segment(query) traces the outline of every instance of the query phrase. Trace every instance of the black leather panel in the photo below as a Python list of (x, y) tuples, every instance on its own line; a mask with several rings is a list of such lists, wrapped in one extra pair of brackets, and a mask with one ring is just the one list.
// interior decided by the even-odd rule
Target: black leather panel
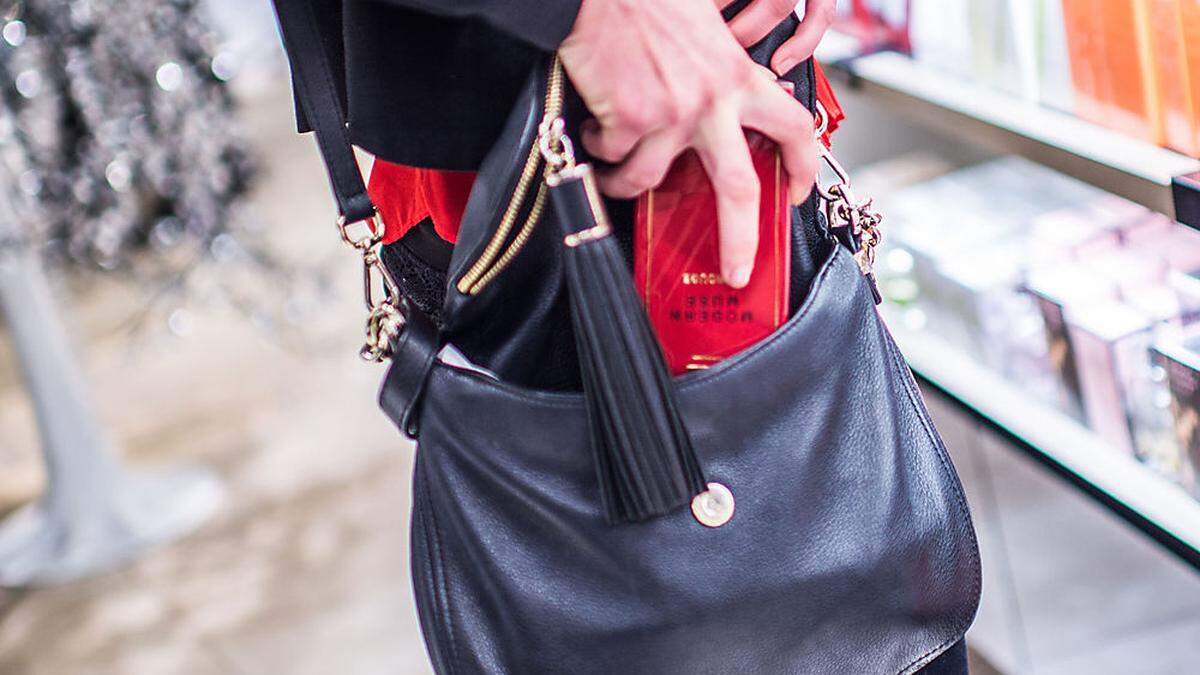
[(840, 247), (833, 247), (800, 311), (771, 338), (714, 368), (679, 380), (680, 403), (708, 479), (728, 485), (737, 500), (733, 519), (718, 530), (702, 527), (687, 509), (644, 523), (610, 527), (605, 521), (588, 444), (584, 407), (580, 395), (525, 390), (439, 364), (429, 380), (417, 460), (413, 552), (419, 610), (439, 673), (890, 673), (915, 671), (959, 640), (974, 617), (980, 590), (980, 570), (974, 535), (960, 485), (856, 265)]
[[(543, 93), (550, 59), (531, 76), (496, 148), (487, 158), (472, 189), (450, 265), (449, 280), (443, 312), (443, 341), (453, 343), (473, 362), (512, 382), (545, 389), (580, 389), (579, 370), (563, 278), (562, 241), (550, 207), (528, 241), (496, 281), (475, 295), (463, 295), (455, 285), (486, 248), (512, 196), (530, 148), (534, 145), (542, 113)], [(525, 220), (521, 217), (512, 230), (516, 231)]]
[(382, 408), (394, 412), (392, 416), (401, 431), (412, 438), (416, 438), (418, 431), (419, 411), (427, 380), (439, 351), (438, 330), (432, 320), (422, 312), (405, 306), (406, 321), (404, 329), (392, 344), (392, 360), (379, 394), (379, 401)]

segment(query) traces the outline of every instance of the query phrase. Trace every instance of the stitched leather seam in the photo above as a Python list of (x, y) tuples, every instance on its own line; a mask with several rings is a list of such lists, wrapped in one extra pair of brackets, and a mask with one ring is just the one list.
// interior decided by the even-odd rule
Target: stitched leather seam
[(438, 566), (433, 569), (432, 581), (439, 605), (441, 605), (444, 613), (447, 639), (449, 643), (450, 652), (448, 662), (451, 674), (459, 671), (459, 652), (455, 635), (455, 624), (449, 592), (446, 583), (446, 577), (447, 571), (444, 554), (440, 541), (439, 530), (436, 513), (431, 500), (426, 480), (422, 480), (422, 494), (426, 507), (423, 514), (426, 518), (426, 529), (431, 545), (432, 552), (436, 555)]
[[(885, 326), (877, 319), (878, 326), (883, 332), (885, 348), (890, 355), (893, 367), (898, 369), (907, 396), (928, 439), (933, 445), (940, 464), (946, 477), (950, 479), (960, 514), (967, 526), (973, 541), (976, 537), (965, 497), (955, 473), (950, 466), (945, 446), (933, 431), (922, 404), (917, 397), (916, 386), (911, 373)], [(900, 672), (907, 673), (926, 660), (930, 660), (933, 655), (946, 649), (962, 638), (973, 621), (975, 612), (973, 612), (955, 627), (955, 635), (910, 663)], [(977, 544), (968, 549), (975, 571), (971, 584), (971, 594), (976, 600), (976, 608), (981, 591), (981, 563)]]
[[(772, 351), (801, 324), (803, 319), (815, 305), (816, 297), (823, 287), (826, 279), (839, 261), (843, 259), (842, 247), (835, 245), (834, 252), (829, 255), (820, 272), (814, 280), (808, 296), (798, 313), (778, 332), (734, 357), (725, 366), (697, 373), (691, 378), (677, 385), (677, 390), (684, 390), (719, 381), (747, 366), (754, 357)], [(522, 389), (464, 369), (439, 363), (438, 366), (450, 371), (454, 376), (466, 378), (519, 400), (534, 403), (542, 406), (564, 409), (579, 409), (583, 402), (582, 394), (574, 393), (535, 392)], [(861, 292), (861, 286), (856, 283), (854, 292)]]

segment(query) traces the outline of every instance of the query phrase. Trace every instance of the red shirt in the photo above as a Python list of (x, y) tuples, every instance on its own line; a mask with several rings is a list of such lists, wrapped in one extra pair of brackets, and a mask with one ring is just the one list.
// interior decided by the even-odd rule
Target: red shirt
[(391, 243), (399, 239), (414, 226), (427, 218), (432, 219), (436, 231), (445, 241), (455, 242), (469, 195), (476, 176), (474, 172), (443, 171), (415, 168), (391, 163), (376, 159), (372, 167), (368, 187), (369, 196), (378, 209), (385, 228), (384, 244)]

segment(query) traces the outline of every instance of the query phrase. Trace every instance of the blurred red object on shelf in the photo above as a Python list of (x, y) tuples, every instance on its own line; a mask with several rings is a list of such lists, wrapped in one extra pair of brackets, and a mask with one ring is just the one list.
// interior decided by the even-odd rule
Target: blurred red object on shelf
[(890, 49), (909, 53), (911, 49), (908, 0), (853, 0), (848, 3), (838, 3), (842, 7), (835, 25), (835, 30), (858, 39), (863, 54)]

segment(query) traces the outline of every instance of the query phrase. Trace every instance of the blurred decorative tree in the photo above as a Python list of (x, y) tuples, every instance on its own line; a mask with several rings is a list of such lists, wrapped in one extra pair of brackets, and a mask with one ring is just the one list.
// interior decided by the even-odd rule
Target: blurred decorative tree
[[(186, 274), (203, 255), (229, 261), (245, 250), (231, 234), (238, 198), (245, 190), (252, 170), (233, 121), (233, 102), (224, 84), (231, 66), (212, 50), (213, 37), (193, 0), (23, 0), (7, 6), (0, 0), (0, 171), (0, 317), (6, 324), (37, 414), (47, 477), (45, 493), (0, 521), (0, 586), (65, 582), (115, 567), (152, 545), (182, 536), (209, 518), (224, 496), (220, 483), (210, 471), (185, 468), (151, 473), (123, 466), (88, 406), (66, 329), (56, 320), (51, 294), (28, 242), (42, 245), (59, 261), (104, 269), (129, 268), (143, 281), (148, 269), (165, 283), (135, 286), (152, 290), (187, 288)], [(131, 255), (148, 244), (158, 255)]]
[(221, 236), (235, 224), (236, 198), (246, 190), (253, 168), (235, 124), (233, 102), (225, 83), (234, 70), (229, 56), (217, 52), (214, 35), (194, 0), (23, 0), (5, 8), (0, 33), (0, 145), (7, 188), (22, 193), (23, 220), (34, 241), (47, 246), (52, 259), (110, 270), (128, 265), (133, 251), (147, 246), (159, 252), (188, 251), (190, 255), (156, 255), (160, 271), (177, 272), (203, 254), (220, 250)]

